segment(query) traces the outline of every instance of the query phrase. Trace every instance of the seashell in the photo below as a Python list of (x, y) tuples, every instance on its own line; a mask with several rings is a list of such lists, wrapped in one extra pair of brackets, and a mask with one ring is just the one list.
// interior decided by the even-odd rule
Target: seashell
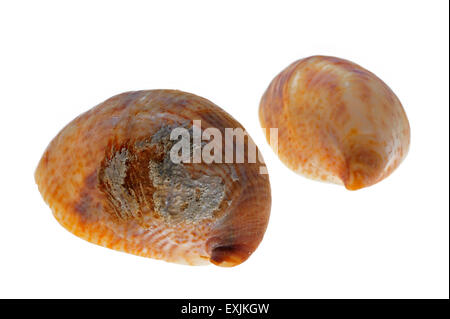
[(334, 57), (320, 56), (312, 56), (293, 63), (275, 77), (262, 97), (259, 110), (259, 118), (263, 128), (278, 128), (278, 141), (270, 140), (267, 129), (265, 136), (284, 164), (297, 173), (313, 179), (345, 185), (348, 190), (355, 190), (375, 184), (390, 175), (399, 165), (407, 154), (410, 142), (410, 126), (405, 112), (398, 98), (384, 82), (371, 72), (352, 62)]
[[(120, 251), (182, 264), (196, 265), (212, 263), (221, 266), (235, 266), (246, 260), (258, 246), (263, 237), (269, 218), (271, 202), (271, 193), (268, 175), (260, 173), (260, 163), (251, 163), (195, 162), (193, 156), (198, 143), (188, 150), (188, 163), (171, 161), (170, 153), (176, 142), (169, 137), (175, 128), (183, 128), (188, 132), (190, 141), (195, 127), (193, 120), (200, 120), (202, 129), (217, 128), (223, 135), (225, 128), (244, 128), (235, 119), (210, 101), (192, 94), (171, 90), (151, 90), (123, 93), (111, 98), (76, 118), (58, 133), (46, 149), (35, 172), (35, 180), (44, 199), (61, 225), (74, 234), (90, 242)], [(231, 147), (257, 147), (249, 136), (242, 142), (236, 138)], [(222, 140), (211, 139), (211, 143), (222, 146)], [(230, 148), (229, 144), (222, 149), (223, 153)]]

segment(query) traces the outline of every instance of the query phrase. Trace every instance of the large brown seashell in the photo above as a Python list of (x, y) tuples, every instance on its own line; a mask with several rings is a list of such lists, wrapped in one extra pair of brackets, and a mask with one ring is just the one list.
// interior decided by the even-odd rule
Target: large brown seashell
[[(347, 189), (354, 190), (373, 185), (388, 176), (400, 164), (407, 154), (410, 142), (410, 129), (408, 120), (400, 101), (387, 85), (372, 73), (352, 62), (334, 57), (320, 56), (313, 56), (295, 62), (282, 71), (271, 83), (262, 98), (259, 111), (261, 125), (265, 128), (278, 128), (278, 155), (284, 164), (296, 172), (311, 178), (345, 185)], [(270, 144), (269, 130), (266, 135)], [(271, 147), (276, 148), (275, 142)]]
[[(210, 101), (192, 94), (170, 90), (150, 90), (124, 93), (113, 97), (74, 119), (51, 141), (40, 161), (35, 174), (35, 178), (42, 196), (51, 208), (57, 220), (72, 233), (90, 242), (124, 252), (179, 263), (195, 265), (212, 263), (221, 266), (235, 266), (246, 260), (258, 246), (263, 237), (269, 218), (271, 202), (271, 195), (268, 175), (260, 174), (260, 163), (240, 163), (174, 163), (169, 156), (170, 150), (176, 141), (169, 140), (172, 128), (181, 127), (193, 130), (193, 120), (201, 120), (202, 129), (214, 127), (224, 134), (225, 128), (243, 128), (235, 119)], [(249, 136), (244, 140), (245, 148), (255, 145)], [(236, 138), (233, 146), (237, 148), (239, 142)]]

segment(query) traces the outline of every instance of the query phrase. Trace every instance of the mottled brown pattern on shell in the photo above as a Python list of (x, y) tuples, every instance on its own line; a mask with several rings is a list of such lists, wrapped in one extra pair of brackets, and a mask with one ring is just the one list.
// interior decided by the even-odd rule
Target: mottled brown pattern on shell
[[(35, 178), (42, 196), (52, 209), (57, 220), (69, 231), (86, 240), (109, 248), (142, 256), (193, 265), (212, 263), (223, 266), (235, 266), (246, 260), (257, 247), (262, 239), (268, 222), (271, 200), (268, 176), (259, 174), (260, 164), (182, 164), (193, 177), (203, 175), (220, 177), (225, 184), (225, 197), (214, 217), (194, 223), (169, 224), (154, 211), (153, 198), (154, 187), (146, 180), (146, 174), (137, 174), (144, 168), (138, 161), (130, 171), (127, 182), (128, 187), (135, 189), (140, 183), (143, 190), (138, 201), (142, 208), (133, 218), (118, 218), (112, 213), (105, 189), (101, 187), (101, 171), (105, 164), (105, 159), (110, 157), (113, 149), (125, 148), (135, 152), (130, 146), (149, 139), (164, 125), (185, 125), (197, 119), (202, 120), (202, 128), (215, 127), (224, 132), (224, 127), (237, 128), (242, 126), (228, 114), (206, 99), (185, 92), (168, 90), (155, 90), (122, 93), (111, 98), (73, 120), (50, 142), (35, 172)], [(161, 159), (149, 150), (145, 158)], [(230, 179), (232, 166), (239, 180)], [(254, 143), (250, 138), (245, 143)]]
[[(349, 189), (353, 190), (372, 185), (387, 177), (402, 161), (408, 152), (410, 139), (410, 130), (407, 117), (399, 100), (386, 84), (372, 73), (349, 61), (333, 57), (313, 56), (295, 62), (282, 71), (271, 83), (261, 99), (259, 113), (261, 125), (266, 128), (274, 127), (278, 129), (278, 156), (292, 170), (311, 178), (345, 185)], [(270, 144), (268, 129), (266, 137)]]

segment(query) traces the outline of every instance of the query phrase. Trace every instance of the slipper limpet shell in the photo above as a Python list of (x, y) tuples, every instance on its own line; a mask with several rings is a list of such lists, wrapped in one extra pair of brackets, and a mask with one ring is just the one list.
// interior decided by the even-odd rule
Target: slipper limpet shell
[[(282, 162), (295, 172), (310, 178), (344, 185), (348, 190), (355, 190), (375, 184), (390, 175), (400, 164), (408, 153), (410, 141), (410, 126), (405, 112), (398, 98), (384, 82), (371, 72), (352, 62), (334, 57), (322, 56), (313, 56), (294, 62), (275, 77), (262, 97), (259, 110), (259, 118), (263, 128), (278, 128), (278, 140), (276, 145), (272, 144)], [(266, 139), (271, 143), (267, 129)]]
[[(243, 128), (235, 119), (213, 103), (196, 95), (174, 90), (152, 90), (122, 93), (109, 99), (74, 119), (52, 140), (42, 156), (35, 173), (35, 179), (42, 195), (60, 224), (75, 235), (93, 243), (132, 254), (183, 264), (196, 265), (212, 263), (221, 266), (235, 266), (246, 260), (261, 242), (268, 223), (271, 204), (271, 194), (268, 174), (260, 174), (261, 163), (196, 162), (191, 160), (194, 153), (193, 148), (188, 149), (188, 162), (173, 162), (169, 154), (178, 141), (171, 140), (171, 132), (177, 128), (184, 128), (189, 134), (187, 139), (191, 139), (195, 120), (201, 121), (201, 129), (215, 128), (223, 134), (226, 128)], [(244, 141), (244, 151), (250, 146), (257, 147), (249, 136)], [(240, 141), (236, 138), (232, 147), (238, 148)]]

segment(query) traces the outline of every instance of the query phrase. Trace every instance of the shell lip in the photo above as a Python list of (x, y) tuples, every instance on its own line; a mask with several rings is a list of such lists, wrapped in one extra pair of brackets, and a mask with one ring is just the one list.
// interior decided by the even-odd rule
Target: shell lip
[(246, 245), (240, 244), (231, 245), (221, 246), (215, 247), (211, 252), (210, 262), (217, 266), (226, 267), (233, 267), (238, 265), (242, 263), (248, 259), (252, 252)]

